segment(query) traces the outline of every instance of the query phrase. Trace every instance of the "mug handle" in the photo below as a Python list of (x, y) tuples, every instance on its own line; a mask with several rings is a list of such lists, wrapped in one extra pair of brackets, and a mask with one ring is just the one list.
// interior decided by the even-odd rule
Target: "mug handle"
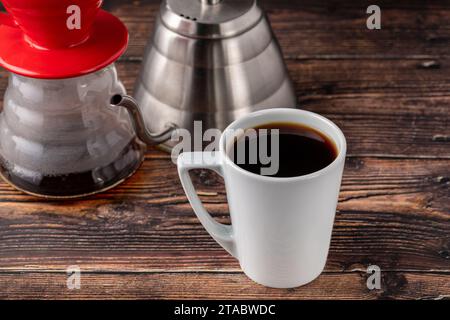
[(214, 171), (223, 177), (223, 167), (220, 154), (217, 152), (186, 152), (179, 155), (177, 162), (178, 167), (178, 171), (182, 185), (189, 201), (195, 213), (203, 226), (214, 239), (228, 252), (237, 259), (237, 255), (232, 226), (219, 223), (208, 213), (198, 196), (189, 174), (189, 171), (193, 169), (208, 169)]
[(19, 27), (9, 14), (1, 12), (0, 13), (0, 25), (3, 25), (11, 27)]

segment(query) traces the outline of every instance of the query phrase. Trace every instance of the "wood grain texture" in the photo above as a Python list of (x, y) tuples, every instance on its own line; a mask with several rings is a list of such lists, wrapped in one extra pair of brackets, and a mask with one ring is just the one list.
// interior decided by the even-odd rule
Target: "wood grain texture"
[(421, 299), (438, 300), (448, 298), (448, 295), (438, 294), (436, 288), (444, 292), (450, 292), (450, 284), (447, 280), (449, 275), (441, 274), (401, 273), (384, 273), (382, 280), (383, 290), (369, 291), (366, 286), (367, 274), (358, 272), (342, 274), (324, 274), (313, 282), (301, 288), (281, 290), (263, 287), (254, 283), (242, 274), (230, 272), (214, 273), (198, 273), (159, 273), (111, 274), (93, 273), (81, 274), (81, 290), (66, 290), (66, 275), (59, 273), (0, 274), (0, 298), (33, 299), (40, 297), (50, 299), (56, 297), (60, 299), (109, 299), (113, 298), (130, 299), (224, 299), (228, 300), (245, 299), (287, 299), (291, 300), (310, 299), (328, 299), (332, 298), (347, 299)]
[[(450, 297), (450, 99), (449, 40), (450, 2), (413, 0), (406, 3), (377, 2), (383, 8), (383, 29), (372, 33), (365, 28), (365, 1), (266, 1), (261, 1), (266, 8), (285, 55), (301, 107), (327, 116), (341, 127), (348, 139), (349, 151), (327, 265), (324, 274), (307, 286), (293, 290), (274, 290), (254, 284), (242, 274), (238, 263), (216, 244), (201, 226), (190, 207), (179, 183), (175, 167), (167, 154), (151, 148), (139, 173), (110, 192), (77, 201), (43, 201), (16, 191), (0, 181), (0, 298), (89, 298), (231, 299), (235, 298), (284, 299), (336, 298), (341, 299), (441, 299)], [(131, 93), (140, 67), (145, 44), (152, 29), (159, 2), (154, 0), (134, 1), (108, 0), (104, 6), (124, 21), (131, 31), (130, 48), (117, 64), (120, 78)], [(221, 179), (209, 171), (195, 171), (192, 176), (207, 207), (220, 222), (229, 222), (225, 190)], [(366, 269), (372, 263), (382, 267), (382, 290), (369, 291), (366, 286)], [(82, 291), (66, 290), (66, 268), (70, 265), (79, 265), (82, 270)], [(7, 72), (0, 69), (0, 96), (4, 93), (7, 83)]]
[[(62, 270), (68, 265), (77, 264), (87, 271), (101, 270), (110, 272), (159, 270), (174, 271), (195, 271), (240, 270), (237, 262), (218, 246), (202, 227), (193, 213), (178, 181), (175, 167), (166, 155), (153, 150), (137, 174), (124, 184), (109, 192), (83, 200), (71, 202), (41, 202), (32, 197), (18, 193), (4, 184), (0, 184), (2, 199), (0, 206), (0, 271)], [(346, 271), (366, 268), (370, 264), (376, 264), (388, 271), (415, 270), (423, 271), (430, 270), (450, 272), (450, 200), (448, 170), (448, 160), (401, 160), (365, 158), (354, 158), (347, 161), (327, 268), (328, 271)], [(207, 171), (195, 171), (194, 180), (208, 209), (222, 222), (228, 222), (228, 212), (222, 180), (216, 175)], [(402, 171), (409, 173), (406, 177)]]

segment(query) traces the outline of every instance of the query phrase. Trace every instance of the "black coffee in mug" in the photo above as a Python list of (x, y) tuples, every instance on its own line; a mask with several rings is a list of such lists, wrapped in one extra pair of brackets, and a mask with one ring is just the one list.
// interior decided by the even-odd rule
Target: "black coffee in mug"
[[(265, 145), (265, 149), (262, 154), (266, 153), (272, 158), (276, 156), (273, 151), (278, 150), (278, 169), (276, 173), (269, 176), (285, 178), (301, 176), (309, 174), (320, 170), (328, 166), (337, 158), (338, 152), (336, 145), (328, 136), (313, 128), (303, 125), (295, 123), (271, 123), (259, 126), (252, 129), (248, 129), (240, 138), (236, 139), (233, 145), (233, 151), (230, 156), (234, 163), (243, 169), (256, 174), (261, 174), (262, 168), (267, 167), (267, 163), (263, 162), (260, 156), (261, 146)], [(276, 140), (278, 144), (278, 148), (273, 148), (272, 144)], [(248, 134), (249, 130), (257, 134)], [(277, 134), (277, 138), (272, 136)], [(257, 151), (258, 155), (253, 154)]]

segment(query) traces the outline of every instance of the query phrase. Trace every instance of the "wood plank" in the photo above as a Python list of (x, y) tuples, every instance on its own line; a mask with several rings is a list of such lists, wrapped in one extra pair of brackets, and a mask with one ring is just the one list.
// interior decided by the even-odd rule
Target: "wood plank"
[[(344, 97), (372, 96), (383, 95), (389, 97), (426, 97), (447, 96), (450, 85), (448, 74), (450, 70), (450, 60), (442, 58), (440, 64), (430, 67), (425, 67), (425, 63), (420, 60), (409, 59), (389, 60), (384, 60), (369, 58), (363, 59), (343, 58), (338, 60), (332, 59), (310, 59), (302, 61), (288, 61), (287, 65), (301, 101), (311, 96)], [(391, 109), (395, 110), (393, 105)]]
[[(109, 192), (82, 200), (69, 202), (43, 202), (35, 198), (17, 192), (0, 182), (0, 270), (19, 271), (58, 270), (72, 264), (80, 264), (85, 270), (114, 272), (123, 271), (211, 271), (239, 271), (238, 263), (216, 244), (201, 226), (187, 201), (178, 179), (175, 167), (166, 155), (153, 151), (139, 172), (124, 184)], [(386, 270), (427, 270), (450, 271), (450, 180), (447, 160), (407, 160), (364, 158), (355, 158), (347, 162), (326, 271), (354, 270), (374, 263)], [(196, 171), (194, 177), (207, 207), (219, 221), (228, 222), (228, 211), (223, 184), (217, 175), (204, 171)]]
[(382, 272), (382, 289), (369, 291), (366, 286), (367, 274), (363, 272), (358, 272), (343, 274), (323, 274), (317, 279), (306, 286), (294, 289), (277, 289), (267, 288), (254, 283), (241, 273), (225, 273), (221, 274), (209, 273), (170, 273), (104, 274), (98, 273), (92, 274), (81, 272), (81, 290), (68, 290), (66, 286), (67, 277), (65, 273), (36, 273), (16, 274), (0, 273), (0, 299), (113, 299), (225, 299), (229, 300), (242, 299), (284, 299), (288, 300), (313, 299), (438, 299), (450, 298), (450, 287), (449, 274), (435, 274)]

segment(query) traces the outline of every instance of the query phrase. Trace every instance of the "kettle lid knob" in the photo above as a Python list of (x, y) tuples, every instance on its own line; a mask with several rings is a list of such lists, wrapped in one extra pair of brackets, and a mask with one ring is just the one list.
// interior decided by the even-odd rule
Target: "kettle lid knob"
[(200, 0), (203, 4), (208, 5), (215, 5), (222, 1), (223, 0)]
[(263, 11), (257, 4), (257, 0), (164, 0), (160, 13), (160, 17), (164, 25), (174, 32), (184, 36), (195, 38), (218, 39), (232, 37), (240, 34), (250, 29), (260, 21), (263, 15)]

